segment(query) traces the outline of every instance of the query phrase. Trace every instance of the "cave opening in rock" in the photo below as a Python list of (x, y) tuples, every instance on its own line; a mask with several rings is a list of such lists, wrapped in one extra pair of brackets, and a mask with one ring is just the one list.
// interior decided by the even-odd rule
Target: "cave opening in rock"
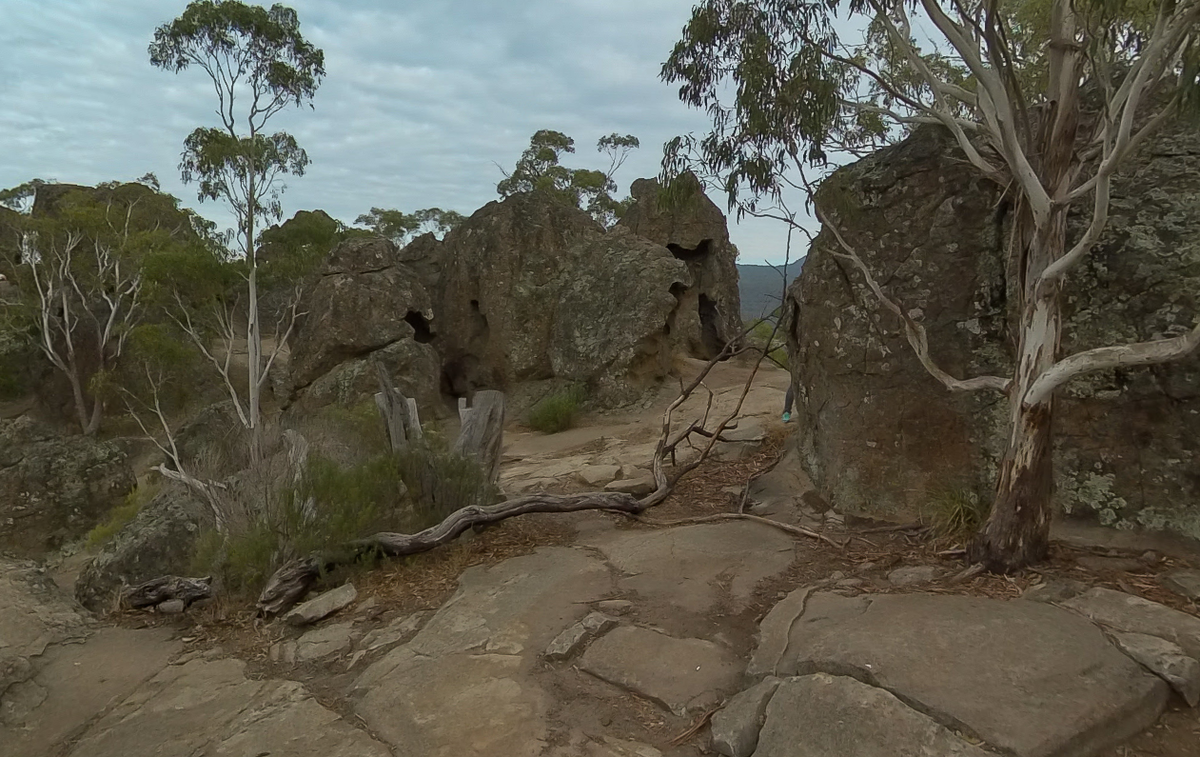
[(676, 258), (687, 262), (699, 261), (703, 260), (712, 252), (713, 246), (713, 239), (702, 239), (696, 247), (692, 248), (687, 248), (675, 243), (669, 243), (665, 246)]
[(715, 301), (703, 293), (700, 292), (698, 309), (701, 329), (701, 342), (709, 358), (720, 353), (725, 343), (720, 334), (718, 309)]
[(432, 341), (434, 337), (429, 321), (418, 311), (409, 310), (404, 317), (405, 322), (409, 324), (414, 330), (414, 340), (419, 343), (428, 343)]

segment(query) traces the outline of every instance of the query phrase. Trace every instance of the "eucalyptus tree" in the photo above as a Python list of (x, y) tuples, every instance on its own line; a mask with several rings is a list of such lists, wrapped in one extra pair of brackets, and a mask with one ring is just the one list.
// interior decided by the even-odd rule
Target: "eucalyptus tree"
[(464, 220), (464, 216), (456, 211), (442, 209), (435, 207), (418, 210), (412, 213), (406, 213), (401, 210), (372, 207), (368, 213), (360, 214), (355, 221), (356, 225), (366, 227), (376, 234), (392, 240), (397, 246), (402, 246), (419, 234), (430, 232), (443, 236)]
[[(837, 210), (814, 203), (816, 215), (835, 238), (833, 253), (858, 271), (881, 304), (897, 316), (922, 365), (950, 391), (997, 391), (1007, 399), (1010, 430), (989, 518), (967, 551), (971, 561), (1004, 572), (1042, 559), (1047, 554), (1052, 492), (1052, 422), (1055, 394), (1068, 380), (1092, 371), (1173, 361), (1200, 345), (1200, 324), (1171, 338), (1107, 346), (1061, 355), (1063, 281), (1089, 254), (1106, 226), (1113, 173), (1163, 124), (1193, 110), (1200, 100), (1200, 0), (706, 0), (697, 6), (662, 70), (664, 80), (679, 83), (682, 100), (709, 113), (713, 129), (701, 137), (687, 136), (670, 142), (663, 164), (667, 177), (694, 165), (718, 180), (735, 207), (753, 210), (756, 201), (777, 200), (788, 187), (812, 193), (809, 172), (820, 169), (832, 151), (871, 149), (920, 124), (932, 124), (951, 133), (965, 161), (1008, 192), (1015, 208), (1009, 249), (1010, 290), (1019, 295), (1015, 365), (1011, 375), (961, 378), (950, 375), (931, 358), (924, 326), (889, 295), (840, 231)], [(1078, 239), (1067, 239), (1067, 215), (1074, 210), (1085, 215), (1086, 228)]]
[[(298, 15), (293, 9), (277, 4), (268, 9), (234, 0), (193, 0), (177, 19), (156, 29), (148, 52), (152, 65), (177, 74), (195, 65), (210, 77), (216, 96), (219, 127), (198, 127), (185, 140), (180, 167), (184, 183), (197, 183), (199, 199), (224, 201), (232, 211), (237, 223), (235, 239), (246, 261), (247, 297), (246, 333), (248, 366), (247, 395), (243, 403), (229, 374), (229, 363), (209, 353), (198, 330), (188, 330), (224, 378), (240, 420), (250, 433), (251, 456), (256, 460), (261, 456), (261, 393), (283, 340), (279, 339), (272, 354), (264, 357), (258, 305), (256, 248), (258, 224), (282, 218), (283, 175), (302, 175), (310, 160), (293, 136), (285, 132), (266, 133), (267, 122), (287, 107), (310, 105), (325, 73), (323, 52), (302, 37)], [(232, 314), (227, 312), (220, 320), (227, 355), (233, 344)], [(288, 322), (284, 337), (293, 325)]]

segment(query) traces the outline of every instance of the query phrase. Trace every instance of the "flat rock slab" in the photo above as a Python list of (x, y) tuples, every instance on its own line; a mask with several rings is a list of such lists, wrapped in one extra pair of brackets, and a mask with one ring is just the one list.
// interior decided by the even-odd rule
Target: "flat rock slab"
[(1118, 631), (1156, 636), (1173, 642), (1181, 647), (1189, 657), (1200, 659), (1200, 618), (1130, 594), (1100, 587), (1096, 587), (1080, 595), (1062, 602), (1062, 606), (1073, 610), (1107, 627)]
[(316, 702), (300, 684), (290, 681), (248, 680), (241, 661), (227, 659), (214, 661), (195, 660), (163, 670), (91, 726), (69, 753), (70, 757), (120, 757), (152, 753), (158, 757), (201, 755), (216, 757), (239, 757), (268, 754), (274, 757), (390, 757), (386, 747)]
[(1190, 706), (1194, 707), (1200, 704), (1200, 662), (1186, 655), (1178, 645), (1158, 637), (1132, 633), (1113, 633), (1114, 640), (1122, 651), (1168, 683)]
[(1195, 602), (1200, 602), (1200, 570), (1188, 569), (1180, 569), (1163, 575), (1159, 578), (1163, 586), (1176, 593)]
[(887, 691), (860, 682), (852, 678), (819, 673), (785, 680), (771, 698), (754, 757), (892, 757), (911, 755), (915, 757), (988, 757), (988, 753), (966, 742), (929, 717), (910, 708)]
[(552, 662), (565, 660), (574, 655), (590, 641), (618, 625), (617, 619), (599, 612), (594, 612), (587, 615), (584, 619), (560, 633), (550, 644), (543, 655), (545, 659)]
[(357, 597), (357, 592), (353, 584), (346, 584), (332, 590), (325, 592), (293, 609), (286, 614), (285, 619), (289, 625), (300, 626), (314, 623), (350, 605)]
[(719, 753), (728, 757), (751, 757), (756, 749), (767, 706), (781, 682), (778, 678), (770, 677), (731, 698), (722, 709), (713, 716), (711, 723), (712, 747)]
[(728, 577), (730, 594), (736, 610), (744, 606), (761, 580), (781, 573), (790, 566), (795, 556), (795, 544), (790, 537), (768, 526), (751, 522), (731, 522), (719, 524), (706, 524), (652, 531), (610, 532), (588, 542), (605, 554), (613, 566), (627, 576), (620, 581), (622, 588), (636, 592), (646, 599), (663, 604), (670, 604), (698, 614), (707, 611), (722, 598), (717, 583), (718, 577)]
[(297, 641), (295, 652), (295, 660), (299, 662), (317, 660), (349, 650), (354, 641), (359, 635), (355, 630), (352, 621), (334, 624), (326, 625), (307, 632)]
[(1126, 739), (1152, 724), (1165, 706), (1169, 691), (1166, 684), (1116, 649), (1099, 628), (1074, 613), (1042, 603), (957, 596), (914, 594), (848, 598), (828, 593), (812, 593), (791, 625), (786, 642), (763, 635), (759, 646), (783, 651), (775, 664), (759, 658), (758, 669), (771, 668), (781, 677), (819, 672), (853, 676), (881, 687), (943, 724), (979, 737), (994, 746), (1023, 757), (1053, 757), (1088, 754)]
[(933, 581), (944, 574), (943, 569), (937, 566), (927, 565), (907, 566), (898, 568), (888, 573), (887, 580), (895, 586), (903, 586), (916, 585)]
[(719, 701), (722, 695), (735, 688), (741, 676), (741, 664), (732, 652), (711, 642), (699, 639), (680, 639), (649, 629), (625, 626), (615, 629), (592, 645), (581, 658), (579, 667), (599, 678), (658, 703), (677, 715), (683, 716), (691, 711)]

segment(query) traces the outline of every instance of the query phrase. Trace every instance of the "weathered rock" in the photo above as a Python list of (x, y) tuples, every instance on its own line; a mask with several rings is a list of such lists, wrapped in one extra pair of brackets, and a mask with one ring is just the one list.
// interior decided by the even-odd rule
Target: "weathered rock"
[(787, 648), (792, 627), (804, 612), (809, 597), (813, 591), (812, 587), (803, 587), (793, 591), (773, 606), (760, 623), (753, 652), (745, 673), (749, 680), (756, 681), (778, 673)]
[(334, 249), (314, 285), (306, 291), (299, 308), (305, 314), (291, 343), (289, 374), (297, 392), (304, 395), (308, 406), (336, 401), (347, 406), (370, 398), (379, 387), (367, 358), (373, 356), (381, 359), (401, 391), (416, 399), (423, 408), (437, 407), (438, 359), (431, 343), (435, 336), (432, 300), (415, 272), (400, 263), (396, 246), (384, 238), (351, 238)]
[(699, 639), (680, 639), (649, 629), (625, 626), (614, 630), (591, 645), (580, 660), (579, 667), (601, 679), (656, 702), (680, 717), (719, 701), (721, 696), (735, 686), (740, 676), (740, 664), (732, 652), (711, 642)]
[[(932, 492), (952, 482), (989, 502), (1006, 435), (1007, 406), (985, 393), (949, 393), (924, 370), (906, 342), (899, 319), (881, 308), (859, 274), (833, 255), (838, 245), (827, 228), (818, 237), (785, 301), (789, 359), (798, 393), (796, 419), (806, 468), (818, 490), (842, 513), (914, 520)], [(1013, 207), (1003, 199), (1005, 189), (986, 180), (964, 160), (948, 131), (936, 127), (916, 129), (909, 138), (842, 169), (822, 184), (821, 200), (845, 237), (889, 291), (925, 326), (935, 360), (952, 375), (1009, 375), (1013, 359), (1012, 284), (1005, 281), (1006, 234), (1012, 225)], [(1099, 372), (1070, 383), (1059, 392), (1055, 412), (1056, 504), (1062, 513), (1125, 528), (1168, 529), (1200, 539), (1200, 480), (1184, 472), (1200, 450), (1200, 355), (1167, 365)], [(1107, 229), (1080, 267), (1073, 269), (1064, 290), (1063, 356), (1088, 348), (1173, 336), (1200, 311), (1200, 219), (1195, 199), (1200, 189), (1200, 134), (1184, 126), (1169, 126), (1148, 142), (1114, 178)], [(1088, 203), (1072, 206), (1068, 241), (1078, 239), (1092, 211)]]
[(26, 416), (9, 420), (0, 419), (0, 549), (21, 557), (39, 557), (71, 540), (79, 537), (104, 520), (134, 486), (135, 479), (126, 455), (116, 444), (77, 435), (60, 436)]
[(694, 298), (699, 327), (698, 332), (688, 337), (694, 341), (689, 352), (700, 357), (710, 357), (718, 352), (726, 342), (737, 337), (741, 330), (740, 297), (736, 264), (737, 248), (730, 242), (725, 214), (703, 193), (701, 185), (694, 175), (687, 173), (678, 178), (688, 196), (675, 205), (660, 203), (660, 184), (654, 179), (640, 179), (631, 183), (630, 192), (635, 201), (617, 224), (617, 228), (626, 228), (658, 245), (664, 246), (687, 265), (695, 284), (689, 296)]
[(936, 579), (942, 575), (944, 571), (938, 566), (925, 565), (921, 566), (908, 566), (895, 569), (888, 574), (887, 580), (895, 586), (906, 586), (927, 583)]
[(352, 621), (325, 625), (307, 632), (298, 639), (295, 651), (295, 661), (300, 662), (319, 660), (349, 650), (355, 639), (360, 635), (355, 630)]
[(1200, 602), (1200, 570), (1180, 569), (1160, 576), (1160, 581), (1163, 586), (1184, 597), (1196, 602)]
[[(1098, 627), (1068, 610), (1041, 603), (943, 595), (913, 594), (847, 598), (825, 592), (810, 595), (801, 614), (789, 626), (785, 642), (774, 636), (763, 640), (784, 649), (774, 669), (780, 677), (817, 672), (852, 676), (882, 688), (945, 725), (966, 730), (992, 746), (1025, 757), (1090, 754), (1120, 742), (1152, 724), (1163, 709), (1169, 692), (1166, 684), (1114, 648)], [(771, 667), (760, 661), (759, 669)]]
[(1110, 571), (1129, 572), (1136, 572), (1144, 570), (1145, 566), (1141, 561), (1133, 558), (1107, 557), (1090, 555), (1079, 557), (1076, 561), (1079, 565), (1092, 572)]
[(67, 754), (71, 757), (121, 757), (144, 752), (149, 743), (161, 754), (262, 755), (300, 755), (319, 754), (334, 757), (386, 757), (392, 753), (365, 732), (349, 724), (333, 712), (320, 705), (298, 682), (246, 679), (241, 661), (226, 659), (214, 661), (194, 660), (183, 665), (167, 667), (93, 724)]
[(612, 482), (620, 475), (621, 469), (619, 465), (585, 465), (577, 470), (576, 476), (582, 484), (591, 487), (600, 487)]
[(404, 616), (400, 616), (383, 628), (372, 631), (363, 636), (358, 646), (361, 650), (373, 651), (411, 639), (432, 613), (421, 611)]
[(627, 576), (620, 581), (622, 587), (643, 597), (700, 614), (710, 609), (722, 596), (715, 584), (719, 575), (729, 576), (729, 595), (735, 610), (746, 604), (760, 580), (785, 571), (791, 564), (795, 555), (795, 545), (792, 539), (776, 529), (753, 522), (694, 525), (657, 531), (609, 532), (588, 541), (602, 552), (613, 566)]
[(565, 660), (576, 654), (581, 648), (592, 640), (618, 625), (616, 619), (598, 612), (593, 612), (586, 616), (578, 623), (568, 628), (558, 635), (549, 645), (543, 655), (545, 659), (552, 662)]
[(287, 623), (294, 626), (300, 626), (315, 623), (328, 616), (350, 605), (357, 597), (357, 592), (353, 584), (345, 584), (334, 589), (325, 592), (312, 599), (307, 601), (288, 612), (285, 617)]
[(165, 614), (182, 614), (186, 608), (184, 601), (179, 599), (172, 599), (159, 603), (155, 608), (157, 612)]
[(81, 609), (62, 594), (43, 568), (32, 562), (0, 559), (0, 607), (6, 608), (0, 614), (0, 704), (8, 687), (33, 678), (38, 666), (38, 658), (49, 645), (69, 639), (84, 637), (87, 632), (86, 618)]
[(444, 392), (461, 396), (476, 388), (507, 388), (516, 383), (556, 378), (588, 383), (592, 401), (604, 404), (628, 401), (671, 368), (671, 353), (690, 344), (687, 336), (700, 334), (698, 310), (686, 304), (693, 282), (687, 266), (661, 246), (620, 228), (607, 234), (584, 212), (536, 191), (486, 205), (448, 234), (440, 246), (441, 284), (436, 315), (444, 359), (442, 374)]
[(166, 575), (187, 575), (196, 541), (207, 521), (207, 506), (193, 496), (191, 491), (181, 484), (168, 484), (87, 563), (76, 582), (75, 598), (86, 607), (97, 611), (113, 609), (116, 595), (123, 586), (136, 586), (147, 580)]
[(655, 491), (656, 486), (652, 475), (648, 473), (634, 478), (613, 480), (604, 486), (604, 491), (628, 493), (636, 497), (640, 497), (645, 496)]
[(1021, 599), (1050, 603), (1062, 602), (1085, 592), (1091, 587), (1082, 582), (1065, 579), (1054, 579), (1032, 586), (1022, 593)]
[(1113, 635), (1118, 647), (1133, 659), (1164, 680), (1183, 697), (1190, 706), (1195, 707), (1200, 701), (1200, 662), (1186, 655), (1181, 647), (1158, 637), (1133, 633), (1114, 633)]
[(767, 706), (781, 682), (779, 678), (769, 677), (731, 698), (725, 706), (713, 716), (711, 722), (712, 748), (727, 757), (751, 757), (756, 749)]
[(1069, 608), (1108, 628), (1124, 632), (1145, 634), (1162, 638), (1178, 644), (1189, 656), (1200, 659), (1200, 618), (1130, 594), (1101, 587), (1096, 587), (1076, 597), (1063, 601), (1061, 606)]
[(636, 742), (618, 739), (605, 735), (600, 742), (592, 742), (588, 744), (588, 757), (662, 757), (662, 752), (648, 745)]
[[(886, 690), (867, 685), (849, 677), (817, 674), (784, 680), (767, 706), (765, 723), (759, 736), (755, 757), (789, 757), (800, 754), (810, 757), (839, 757), (850, 754), (860, 757), (893, 757), (897, 755), (925, 755), (941, 757), (986, 757), (987, 752), (962, 740), (930, 717), (910, 708)], [(804, 751), (796, 751), (801, 743)]]
[(632, 602), (628, 600), (613, 599), (611, 600), (603, 600), (596, 603), (596, 606), (601, 612), (616, 615), (624, 615), (630, 612), (633, 606)]

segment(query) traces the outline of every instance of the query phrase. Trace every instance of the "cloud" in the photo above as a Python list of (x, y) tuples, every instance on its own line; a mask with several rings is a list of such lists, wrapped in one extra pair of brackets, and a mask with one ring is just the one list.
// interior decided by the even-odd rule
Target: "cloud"
[[(705, 130), (705, 116), (685, 107), (657, 74), (689, 15), (693, 0), (530, 0), (520, 3), (467, 0), (401, 4), (382, 0), (294, 0), (304, 34), (326, 53), (327, 76), (311, 109), (285, 110), (270, 125), (293, 133), (314, 161), (305, 177), (289, 177), (285, 212), (319, 207), (347, 221), (374, 205), (412, 210), (433, 205), (469, 213), (494, 197), (501, 166), (512, 167), (534, 131), (548, 127), (575, 137), (578, 151), (571, 165), (601, 167), (603, 160), (591, 150), (599, 136), (613, 132), (636, 134), (643, 142), (616, 178), (625, 186), (635, 178), (657, 174), (662, 143), (679, 133)], [(183, 139), (194, 127), (216, 123), (214, 91), (201, 70), (169, 74), (150, 67), (146, 50), (155, 28), (182, 12), (185, 2), (86, 0), (4, 0), (0, 25), (0, 186), (11, 186), (35, 177), (87, 184), (156, 172), (166, 189), (220, 223), (229, 224), (229, 216), (217, 203), (196, 204), (194, 189), (180, 184), (177, 166)], [(776, 221), (748, 221), (730, 229), (746, 263), (781, 260), (786, 232)]]

